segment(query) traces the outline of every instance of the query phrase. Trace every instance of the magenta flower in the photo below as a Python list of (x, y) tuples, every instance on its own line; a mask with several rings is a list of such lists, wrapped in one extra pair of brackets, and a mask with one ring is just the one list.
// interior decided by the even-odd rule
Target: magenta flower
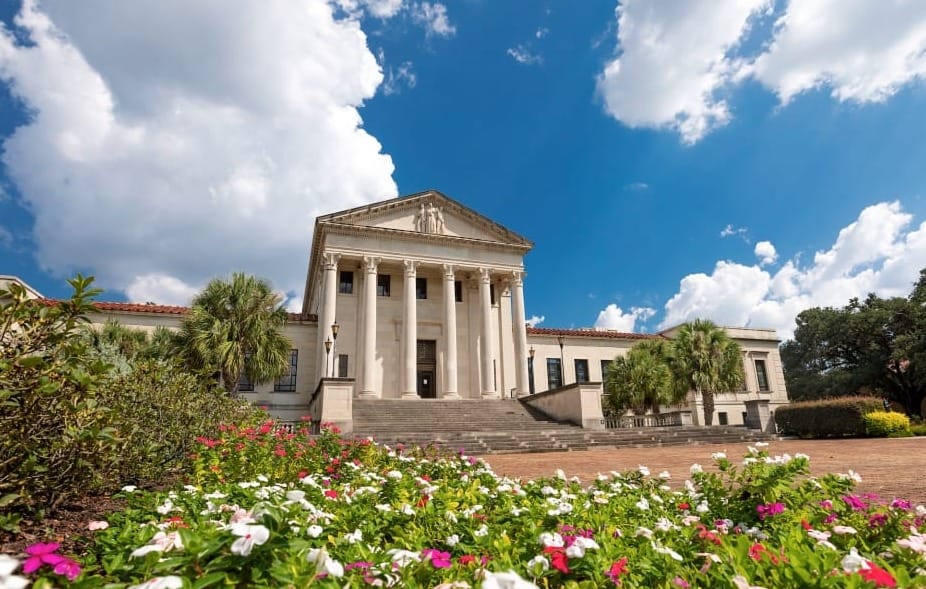
[(768, 517), (779, 514), (784, 512), (785, 508), (784, 504), (779, 502), (762, 505), (758, 505), (756, 508), (760, 520), (764, 520)]
[(56, 553), (61, 544), (55, 543), (37, 543), (26, 548), (25, 552), (29, 555), (23, 564), (22, 571), (26, 574), (30, 574), (38, 570), (44, 565), (48, 565), (52, 567), (55, 574), (67, 576), (68, 580), (73, 581), (80, 574), (81, 569), (78, 563), (59, 554)]
[(452, 566), (451, 556), (449, 552), (440, 551), (436, 549), (429, 549), (431, 548), (422, 550), (422, 556), (425, 558), (430, 560), (434, 568), (448, 568)]
[(858, 497), (853, 495), (847, 495), (843, 497), (843, 501), (852, 509), (855, 511), (862, 511), (867, 508), (866, 504)]

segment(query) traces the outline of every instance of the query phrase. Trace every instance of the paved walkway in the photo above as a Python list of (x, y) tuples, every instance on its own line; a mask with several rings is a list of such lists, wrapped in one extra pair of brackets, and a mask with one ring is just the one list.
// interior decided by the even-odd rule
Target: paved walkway
[[(859, 491), (876, 493), (887, 499), (899, 497), (926, 505), (926, 437), (895, 439), (797, 440), (772, 441), (768, 449), (772, 454), (803, 453), (810, 456), (812, 473), (820, 475), (829, 472), (846, 473), (851, 469), (863, 476)], [(497, 454), (484, 457), (499, 474), (525, 478), (553, 475), (557, 468), (563, 469), (567, 476), (577, 476), (586, 481), (591, 481), (599, 472), (624, 471), (646, 465), (654, 475), (663, 470), (669, 471), (675, 484), (679, 484), (688, 478), (690, 464), (699, 463), (706, 468), (712, 464), (711, 454), (723, 450), (734, 463), (746, 454), (746, 443), (739, 444), (705, 445), (546, 453), (538, 454)]]

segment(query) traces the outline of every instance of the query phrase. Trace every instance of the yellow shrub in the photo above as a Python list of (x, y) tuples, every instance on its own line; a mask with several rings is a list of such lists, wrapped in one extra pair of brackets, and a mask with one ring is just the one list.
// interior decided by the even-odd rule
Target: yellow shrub
[(912, 435), (911, 426), (909, 418), (904, 414), (896, 412), (874, 411), (864, 415), (867, 435), (874, 437), (903, 437)]

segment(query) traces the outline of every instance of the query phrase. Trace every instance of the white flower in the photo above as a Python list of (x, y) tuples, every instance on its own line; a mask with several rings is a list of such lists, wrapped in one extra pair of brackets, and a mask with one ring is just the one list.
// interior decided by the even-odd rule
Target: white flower
[(922, 517), (926, 517), (926, 506), (925, 506), (921, 504), (915, 507), (915, 512), (918, 516)]
[(100, 520), (101, 521), (89, 521), (87, 527), (89, 531), (106, 530), (109, 526), (108, 522)]
[(358, 542), (362, 540), (363, 536), (362, 532), (359, 528), (354, 530), (354, 532), (345, 535), (345, 539), (349, 544), (353, 544)]
[(485, 571), (483, 582), (481, 586), (484, 589), (539, 589), (536, 585), (520, 577), (517, 573), (513, 571), (494, 573), (489, 571)]
[(911, 528), (911, 535), (907, 538), (905, 538), (895, 541), (900, 545), (923, 555), (926, 555), (926, 535), (916, 533), (915, 528)]
[(566, 549), (566, 555), (571, 558), (582, 558), (587, 550), (599, 549), (599, 546), (593, 539), (582, 537), (581, 536), (576, 538), (573, 544)]
[(137, 490), (137, 486), (133, 485), (126, 485), (121, 488), (121, 491), (127, 493), (132, 493), (136, 491)]
[(391, 470), (385, 475), (389, 478), (397, 480), (400, 480), (403, 476), (401, 472), (396, 470)]
[(228, 496), (220, 491), (214, 491), (214, 492), (203, 495), (204, 498), (209, 500), (218, 499), (222, 499)]
[(654, 533), (650, 528), (642, 527), (638, 527), (635, 533), (635, 536), (642, 536), (648, 539), (653, 537)]
[(183, 584), (182, 578), (175, 576), (166, 576), (164, 577), (155, 577), (141, 584), (129, 586), (128, 589), (180, 589)]
[(344, 572), (344, 568), (341, 563), (331, 558), (325, 549), (312, 548), (309, 552), (306, 558), (308, 562), (316, 564), (316, 574), (326, 574), (332, 577), (338, 578), (343, 576)]
[(649, 503), (645, 497), (641, 497), (639, 501), (635, 504), (637, 508), (643, 511), (649, 510), (651, 508), (650, 507)]
[(270, 532), (265, 526), (258, 524), (242, 524), (232, 524), (231, 529), (232, 534), (240, 537), (231, 544), (231, 552), (243, 556), (248, 556), (255, 545), (263, 545), (269, 538)]
[(482, 524), (482, 526), (478, 529), (473, 532), (474, 536), (479, 537), (483, 537), (487, 536), (489, 532), (488, 527), (486, 524)]
[(304, 500), (306, 494), (305, 491), (297, 490), (291, 490), (286, 493), (286, 500), (293, 502), (298, 503)]
[(693, 474), (702, 473), (703, 469), (701, 465), (697, 463), (690, 465), (690, 473)]
[(323, 528), (317, 524), (313, 524), (308, 527), (306, 531), (309, 536), (313, 538), (318, 538), (323, 532)]
[(544, 485), (540, 490), (543, 495), (553, 495), (558, 494), (556, 490), (552, 487), (548, 485)]
[(764, 442), (758, 441), (760, 442), (756, 442), (755, 445), (758, 448), (762, 448), (770, 446), (768, 442)]
[(452, 547), (459, 543), (459, 536), (456, 534), (452, 534), (452, 535), (447, 537), (445, 541), (448, 546)]
[(703, 501), (699, 502), (695, 509), (698, 513), (705, 513), (709, 511), (710, 510), (708, 502), (705, 500), (701, 500)]
[(648, 467), (644, 465), (639, 465), (638, 468), (639, 473), (645, 477), (650, 475), (650, 471)]
[(387, 504), (376, 504), (375, 507), (376, 509), (385, 513), (391, 512), (392, 510), (391, 506)]
[(555, 470), (555, 476), (560, 479), (562, 480), (566, 480), (566, 476), (563, 470), (559, 468)]
[(5, 589), (23, 589), (28, 586), (30, 582), (27, 578), (17, 575), (11, 574), (20, 566), (20, 561), (5, 554), (0, 554), (0, 588)]
[(151, 552), (167, 552), (174, 549), (181, 550), (184, 548), (181, 537), (176, 531), (168, 533), (159, 530), (152, 538), (148, 544), (135, 550), (131, 553), (131, 557), (142, 557)]
[(537, 555), (528, 561), (526, 564), (527, 569), (531, 570), (539, 565), (542, 571), (547, 571), (550, 565), (548, 559), (542, 555)]
[(392, 562), (401, 568), (413, 562), (421, 562), (421, 557), (419, 553), (401, 549), (391, 549), (386, 553), (390, 555)]
[(663, 470), (658, 474), (658, 478), (662, 479), (667, 480), (671, 479), (671, 476), (668, 470)]
[(852, 535), (857, 534), (857, 530), (850, 526), (835, 525), (837, 526), (833, 526), (832, 531), (837, 534), (843, 534), (841, 535), (850, 534)]
[(859, 555), (856, 548), (852, 547), (849, 554), (844, 557), (841, 562), (844, 572), (853, 573), (863, 569), (868, 569), (869, 567), (867, 560)]
[(655, 525), (655, 529), (661, 532), (668, 532), (674, 528), (678, 528), (666, 517), (661, 517), (656, 521)]
[(415, 514), (414, 510), (410, 505), (406, 503), (405, 505), (404, 503), (400, 509), (400, 512), (405, 515), (409, 515), (410, 516)]
[(669, 548), (655, 542), (651, 542), (653, 549), (660, 553), (668, 555), (673, 559), (679, 561), (683, 561), (683, 557), (675, 551)]
[(713, 452), (711, 456), (713, 460), (717, 461), (718, 460), (723, 460), (727, 458), (727, 455), (723, 452)]
[(765, 589), (764, 587), (751, 585), (746, 578), (741, 575), (735, 575), (732, 580), (737, 589)]
[(173, 510), (174, 506), (173, 502), (169, 499), (165, 499), (164, 503), (156, 508), (156, 510), (159, 514), (164, 515), (168, 514)]
[(544, 532), (540, 534), (539, 539), (540, 543), (547, 547), (560, 547), (564, 546), (564, 540), (559, 533)]

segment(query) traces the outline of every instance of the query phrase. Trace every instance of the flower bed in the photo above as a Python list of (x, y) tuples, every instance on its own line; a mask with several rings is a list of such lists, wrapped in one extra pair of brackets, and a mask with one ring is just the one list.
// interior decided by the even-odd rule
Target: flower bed
[(54, 544), (34, 545), (20, 559), (0, 558), (0, 587), (15, 587), (29, 577), (36, 586), (179, 588), (242, 585), (261, 587), (311, 586), (328, 587), (592, 587), (906, 587), (926, 585), (926, 509), (898, 499), (853, 494), (854, 474), (809, 478), (807, 456), (771, 456), (765, 447), (751, 447), (738, 464), (719, 453), (712, 456), (721, 472), (710, 473), (693, 464), (690, 479), (679, 491), (667, 486), (667, 473), (653, 475), (644, 467), (625, 473), (608, 473), (587, 485), (561, 477), (522, 482), (495, 475), (487, 464), (461, 453), (453, 455), (430, 449), (391, 449), (363, 441), (347, 441), (330, 429), (317, 439), (276, 431), (271, 421), (258, 428), (223, 427), (215, 438), (202, 438), (190, 484), (169, 492), (143, 492), (126, 487), (127, 508), (89, 526), (95, 543), (77, 559), (58, 554)]

